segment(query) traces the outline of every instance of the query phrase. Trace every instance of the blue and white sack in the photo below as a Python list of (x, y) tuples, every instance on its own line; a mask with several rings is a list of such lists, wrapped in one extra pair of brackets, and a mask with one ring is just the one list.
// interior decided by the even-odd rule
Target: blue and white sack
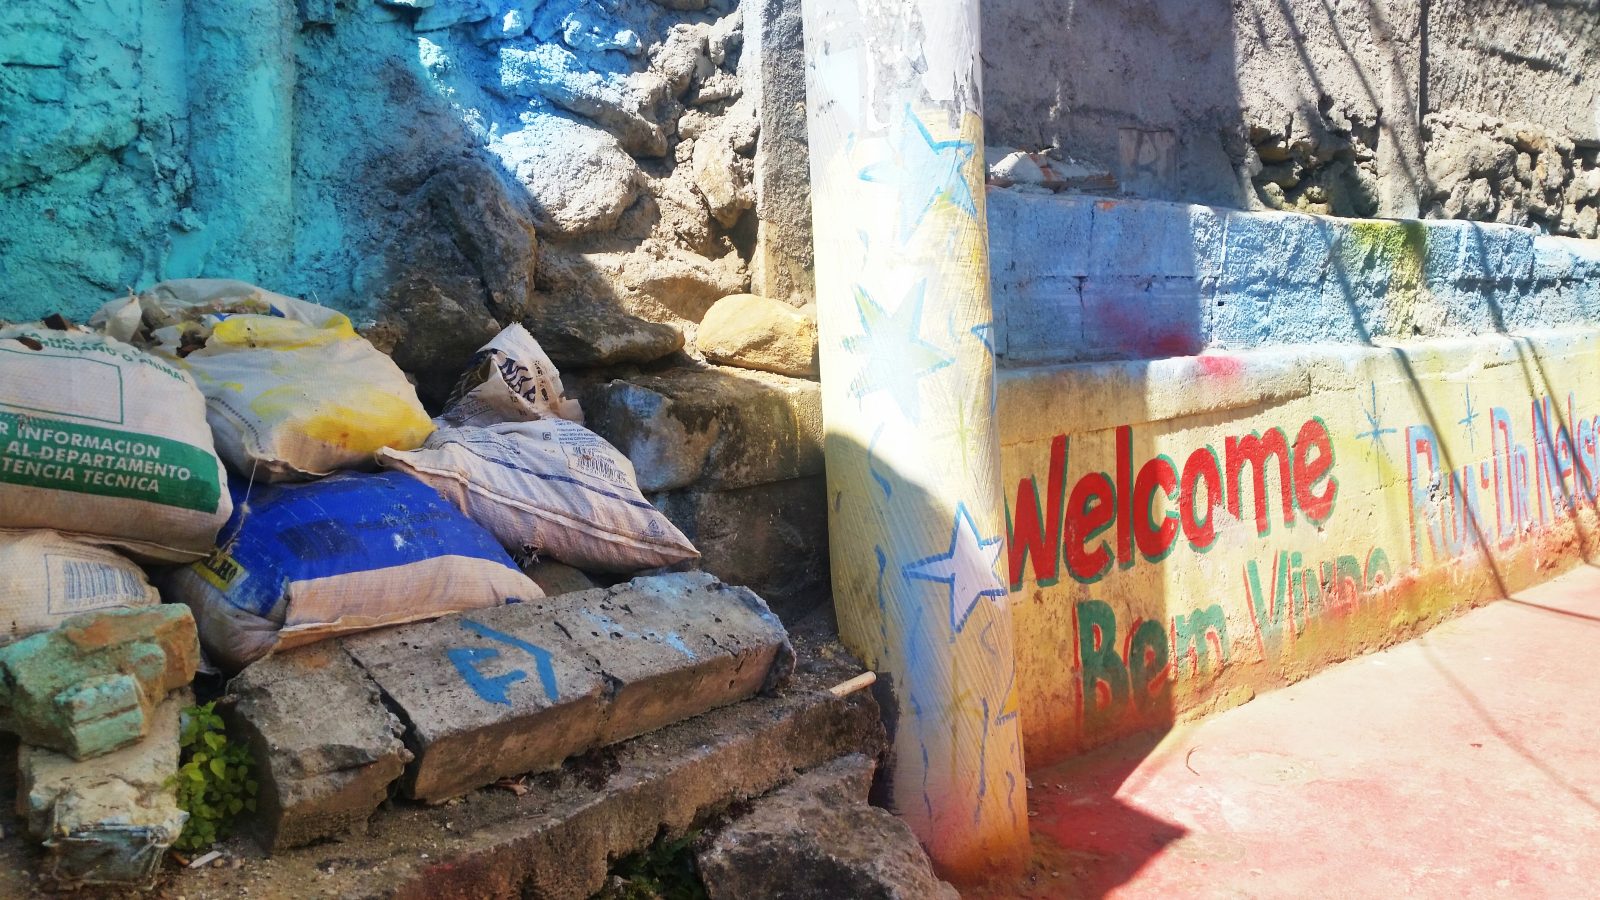
[(429, 486), (400, 472), (378, 474), (342, 473), (308, 484), (249, 485), (239, 478), (229, 483), (236, 507), (210, 558), (175, 571), (164, 584), (167, 599), (186, 603), (194, 611), (202, 645), (213, 662), (225, 671), (236, 671), (268, 653), (347, 633), (543, 597), (542, 589), (520, 572), (493, 536), (459, 512)]

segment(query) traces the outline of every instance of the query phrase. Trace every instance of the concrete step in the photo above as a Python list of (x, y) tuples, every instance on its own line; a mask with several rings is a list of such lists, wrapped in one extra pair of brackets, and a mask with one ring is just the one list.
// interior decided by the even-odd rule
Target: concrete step
[[(887, 744), (877, 705), (867, 690), (836, 698), (827, 689), (861, 672), (860, 665), (822, 629), (802, 626), (790, 631), (799, 662), (788, 686), (568, 761), (557, 771), (516, 781), (520, 796), (507, 788), (487, 788), (435, 807), (396, 799), (377, 811), (364, 833), (265, 856), (253, 842), (238, 837), (224, 844), (224, 866), (193, 871), (168, 868), (163, 895), (203, 900), (248, 896), (256, 900), (324, 896), (351, 898), (586, 898), (604, 885), (610, 862), (646, 848), (660, 836), (678, 836), (731, 806), (766, 793), (803, 772), (852, 753), (878, 756)], [(15, 838), (8, 824), (0, 844), (0, 896), (30, 896), (34, 849)], [(0, 804), (10, 804), (10, 785), (0, 780)], [(0, 747), (0, 771), (10, 771), (9, 750)]]

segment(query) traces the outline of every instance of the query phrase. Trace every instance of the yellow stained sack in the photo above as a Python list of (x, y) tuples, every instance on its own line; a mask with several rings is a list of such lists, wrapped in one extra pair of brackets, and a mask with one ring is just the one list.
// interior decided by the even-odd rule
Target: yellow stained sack
[(193, 375), (207, 401), (207, 415), (220, 456), (244, 477), (265, 481), (304, 480), (342, 470), (369, 470), (375, 467), (374, 454), (381, 447), (418, 448), (434, 427), (409, 381), (392, 360), (356, 333), (349, 319), (341, 313), (238, 282), (187, 280), (160, 284), (139, 296), (108, 305), (96, 317), (112, 334), (131, 329), (151, 342), (154, 350), (181, 363)]

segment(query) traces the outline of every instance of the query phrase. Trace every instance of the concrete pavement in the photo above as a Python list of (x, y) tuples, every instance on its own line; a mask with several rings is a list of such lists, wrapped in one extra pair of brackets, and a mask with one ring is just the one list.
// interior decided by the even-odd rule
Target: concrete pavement
[(1600, 637), (1600, 568), (1588, 564), (1560, 578), (1445, 623), (1418, 639), (1344, 664), (1205, 720), (1176, 726), (1164, 735), (1120, 744), (1052, 768), (1030, 771), (1035, 859), (1024, 879), (968, 891), (968, 898), (1169, 897), (1576, 897), (1600, 894), (1600, 719), (1594, 649)]

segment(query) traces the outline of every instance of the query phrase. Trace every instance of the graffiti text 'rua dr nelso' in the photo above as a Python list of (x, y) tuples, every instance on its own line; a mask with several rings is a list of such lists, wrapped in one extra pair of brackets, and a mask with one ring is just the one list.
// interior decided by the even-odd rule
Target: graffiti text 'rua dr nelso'
[[(1065, 433), (1054, 436), (1042, 498), (1037, 476), (1024, 477), (1018, 484), (1015, 505), (1007, 511), (1010, 528), (1009, 576), (1011, 591), (1020, 591), (1028, 563), (1038, 586), (1055, 585), (1063, 572), (1080, 583), (1094, 584), (1116, 566), (1130, 569), (1140, 561), (1162, 562), (1183, 542), (1194, 552), (1207, 552), (1216, 542), (1215, 511), (1221, 506), (1235, 519), (1254, 522), (1257, 535), (1269, 535), (1276, 506), (1284, 525), (1293, 526), (1299, 517), (1320, 526), (1332, 513), (1340, 485), (1332, 473), (1334, 454), (1329, 432), (1319, 416), (1303, 422), (1292, 442), (1282, 428), (1225, 437), (1220, 455), (1212, 444), (1195, 448), (1181, 465), (1164, 453), (1138, 462), (1133, 457), (1133, 426), (1117, 427), (1115, 472), (1090, 471), (1068, 486), (1071, 441)], [(1277, 492), (1269, 494), (1268, 472), (1274, 472)]]

